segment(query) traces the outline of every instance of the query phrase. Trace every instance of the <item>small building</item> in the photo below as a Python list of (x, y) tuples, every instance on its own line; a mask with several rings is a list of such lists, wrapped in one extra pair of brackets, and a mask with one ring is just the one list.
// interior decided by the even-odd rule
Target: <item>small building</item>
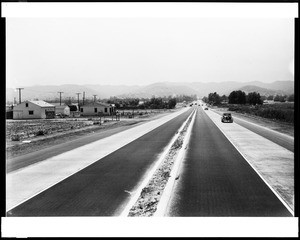
[(54, 106), (55, 104), (55, 114), (61, 114), (65, 116), (70, 116), (70, 108), (69, 106), (64, 104), (60, 105), (60, 103), (53, 103)]
[(6, 119), (13, 119), (13, 105), (6, 105)]
[(55, 116), (55, 106), (44, 101), (25, 101), (13, 107), (13, 119), (43, 119), (54, 118)]
[(112, 114), (114, 111), (114, 107), (109, 104), (97, 102), (93, 103), (87, 104), (80, 106), (80, 112), (81, 116), (91, 116), (108, 115), (112, 115)]
[(68, 104), (68, 105), (70, 109), (70, 117), (80, 117), (80, 113), (78, 103), (72, 103)]

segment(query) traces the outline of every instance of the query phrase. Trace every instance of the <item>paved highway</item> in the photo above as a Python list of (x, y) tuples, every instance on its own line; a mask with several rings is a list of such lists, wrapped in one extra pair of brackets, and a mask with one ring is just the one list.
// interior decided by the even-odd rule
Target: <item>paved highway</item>
[(67, 142), (49, 147), (30, 153), (20, 156), (9, 159), (7, 159), (6, 168), (6, 172), (8, 173), (30, 165), (35, 163), (40, 162), (49, 158), (60, 154), (77, 148), (112, 135), (121, 131), (124, 131), (135, 126), (139, 124), (135, 124), (133, 125), (123, 126), (112, 129), (108, 129), (100, 132), (97, 132), (83, 136), (78, 139), (73, 140), (71, 139)]
[(182, 163), (181, 168), (180, 178), (176, 181), (173, 193), (170, 199), (168, 207), (166, 211), (166, 216), (210, 216), (214, 217), (219, 216), (254, 216), (258, 217), (267, 216), (271, 217), (276, 216), (292, 216), (286, 208), (240, 154), (233, 146), (205, 113), (202, 108), (198, 108), (189, 143), (186, 156)]
[[(256, 124), (253, 124), (244, 120), (238, 118), (234, 116), (234, 112), (233, 114), (234, 122), (242, 126), (259, 135), (289, 150), (290, 151), (294, 152), (294, 138), (289, 136), (260, 126)], [(215, 112), (221, 115), (220, 116), (220, 118), (222, 114), (216, 111)]]
[(6, 214), (9, 216), (112, 216), (120, 214), (126, 204), (130, 199), (130, 193), (136, 186), (140, 182), (147, 171), (155, 161), (178, 129), (191, 113), (192, 109), (184, 113), (155, 129), (134, 141), (89, 166), (55, 185), (23, 203), (12, 209)]

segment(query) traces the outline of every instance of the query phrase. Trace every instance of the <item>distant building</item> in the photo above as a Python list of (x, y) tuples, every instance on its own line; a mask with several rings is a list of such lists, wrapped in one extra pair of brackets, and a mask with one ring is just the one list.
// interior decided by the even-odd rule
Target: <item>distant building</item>
[(55, 116), (55, 106), (44, 101), (25, 101), (13, 107), (13, 119), (43, 119), (54, 118)]
[(66, 116), (70, 116), (70, 108), (69, 106), (64, 104), (60, 105), (60, 103), (53, 103), (51, 104), (55, 105), (55, 114), (62, 114)]
[(80, 107), (80, 112), (81, 116), (92, 116), (107, 115), (111, 115), (114, 111), (114, 107), (109, 104), (97, 102), (95, 103), (86, 104), (81, 106)]

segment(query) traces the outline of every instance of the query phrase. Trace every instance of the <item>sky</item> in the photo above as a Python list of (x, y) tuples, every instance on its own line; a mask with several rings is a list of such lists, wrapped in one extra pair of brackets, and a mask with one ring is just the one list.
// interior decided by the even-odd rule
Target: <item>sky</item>
[(294, 42), (294, 18), (284, 18), (184, 18), (21, 18), (6, 18), (6, 87), (20, 87), (36, 85), (89, 84), (114, 85), (145, 85), (158, 82), (212, 82), (233, 81), (244, 82), (253, 81), (270, 82), (286, 80), (293, 80)]

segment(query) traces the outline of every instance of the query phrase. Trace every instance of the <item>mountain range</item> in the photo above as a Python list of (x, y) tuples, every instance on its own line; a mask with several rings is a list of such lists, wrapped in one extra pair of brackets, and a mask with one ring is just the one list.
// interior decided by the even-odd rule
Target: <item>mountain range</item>
[[(48, 100), (59, 99), (59, 92), (62, 92), (62, 99), (66, 99), (71, 98), (77, 100), (78, 96), (76, 93), (80, 93), (79, 97), (81, 100), (85, 91), (85, 99), (93, 99), (95, 94), (98, 100), (111, 97), (128, 97), (149, 98), (153, 96), (158, 97), (181, 95), (196, 95), (201, 98), (212, 92), (216, 92), (220, 95), (224, 94), (228, 96), (233, 90), (241, 90), (247, 93), (256, 91), (262, 95), (289, 95), (294, 93), (294, 81), (278, 81), (270, 83), (265, 83), (256, 81), (250, 82), (238, 82), (228, 81), (226, 82), (212, 82), (208, 83), (198, 82), (161, 82), (143, 86), (135, 85), (130, 86), (126, 85), (85, 85), (67, 84), (58, 86), (54, 85), (40, 86), (42, 85), (27, 86), (21, 91), (22, 100), (38, 99), (47, 101)], [(6, 88), (6, 100), (12, 102), (15, 97), (18, 102), (19, 95), (18, 91), (12, 88)]]

